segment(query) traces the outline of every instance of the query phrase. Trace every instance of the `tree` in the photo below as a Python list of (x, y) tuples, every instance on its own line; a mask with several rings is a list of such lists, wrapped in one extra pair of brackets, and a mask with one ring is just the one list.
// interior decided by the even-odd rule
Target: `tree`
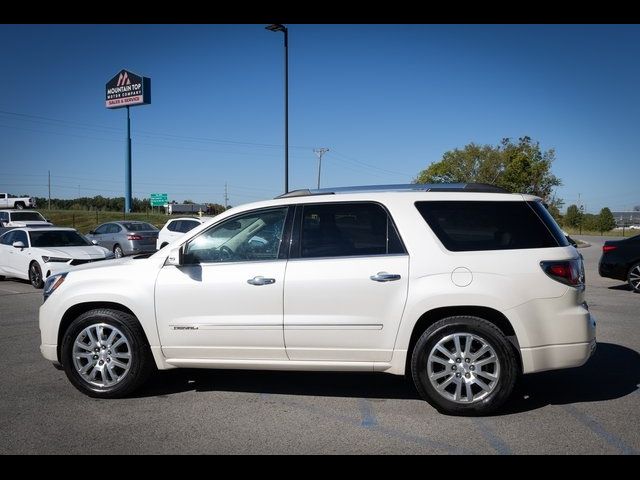
[(577, 227), (582, 224), (583, 217), (582, 213), (574, 203), (568, 207), (565, 217), (564, 215), (564, 225), (571, 227)]
[(640, 205), (637, 205), (633, 207), (633, 211), (640, 212)]
[(564, 219), (561, 213), (559, 207), (554, 204), (550, 204), (548, 207), (549, 214), (550, 213), (559, 225), (563, 225), (564, 221)]
[(416, 183), (443, 183), (450, 182), (473, 183), (487, 183), (494, 184), (511, 192), (530, 194), (541, 197), (549, 204), (555, 204), (559, 209), (561, 200), (552, 195), (554, 188), (561, 185), (561, 180), (550, 171), (556, 152), (552, 149), (543, 151), (538, 143), (527, 136), (518, 139), (517, 143), (505, 137), (498, 146), (469, 144), (462, 149), (455, 149), (444, 153), (441, 160), (432, 164), (417, 175)]
[(598, 231), (599, 229), (600, 233), (607, 232), (614, 229), (616, 226), (616, 222), (614, 216), (609, 208), (605, 207), (600, 212), (597, 221)]

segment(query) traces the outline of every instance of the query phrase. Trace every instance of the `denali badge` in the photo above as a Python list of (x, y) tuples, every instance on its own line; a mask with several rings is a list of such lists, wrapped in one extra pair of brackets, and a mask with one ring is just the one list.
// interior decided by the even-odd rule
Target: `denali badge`
[(173, 330), (198, 330), (198, 327), (196, 326), (172, 326)]

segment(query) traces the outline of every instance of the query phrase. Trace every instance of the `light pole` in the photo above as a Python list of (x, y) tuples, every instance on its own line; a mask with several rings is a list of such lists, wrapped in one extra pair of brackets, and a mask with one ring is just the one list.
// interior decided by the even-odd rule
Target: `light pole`
[(284, 68), (285, 72), (284, 85), (285, 133), (285, 193), (289, 193), (288, 160), (288, 155), (289, 151), (288, 144), (288, 29), (284, 25), (278, 24), (274, 24), (264, 27), (268, 30), (274, 32), (284, 32)]

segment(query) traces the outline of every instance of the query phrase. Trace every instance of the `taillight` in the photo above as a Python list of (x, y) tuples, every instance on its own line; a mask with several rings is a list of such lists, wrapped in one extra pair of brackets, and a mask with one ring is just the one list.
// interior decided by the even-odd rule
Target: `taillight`
[(617, 247), (613, 245), (604, 245), (602, 249), (604, 254), (605, 253), (610, 252), (617, 249)]
[(127, 240), (143, 240), (141, 239), (144, 238), (139, 235), (133, 234), (129, 234), (127, 238), (129, 239)]
[(584, 285), (584, 267), (581, 259), (572, 259), (574, 260), (562, 261), (545, 261), (541, 262), (541, 266), (544, 272), (551, 278), (561, 283), (574, 287), (579, 287)]

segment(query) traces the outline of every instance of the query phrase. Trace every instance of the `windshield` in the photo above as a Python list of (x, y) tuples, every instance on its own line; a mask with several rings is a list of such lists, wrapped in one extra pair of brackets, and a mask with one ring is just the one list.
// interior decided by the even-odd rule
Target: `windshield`
[(59, 230), (57, 231), (29, 232), (32, 247), (67, 247), (92, 246), (86, 239), (76, 232), (74, 231)]
[(47, 221), (37, 212), (12, 212), (11, 217), (12, 221)]
[(132, 222), (122, 223), (122, 224), (126, 230), (130, 232), (153, 231), (159, 230), (154, 226), (148, 223), (140, 222), (134, 223)]

